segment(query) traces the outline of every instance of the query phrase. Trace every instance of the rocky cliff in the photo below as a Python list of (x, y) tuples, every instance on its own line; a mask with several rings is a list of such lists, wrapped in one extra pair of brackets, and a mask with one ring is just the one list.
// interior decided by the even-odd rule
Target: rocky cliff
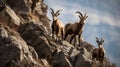
[[(81, 46), (77, 49), (69, 43), (67, 41), (61, 40), (55, 41), (50, 35), (50, 21), (47, 17), (46, 15), (47, 13), (47, 5), (44, 4), (43, 0), (6, 0), (6, 1), (0, 2), (1, 3), (0, 8), (0, 67), (115, 67), (115, 65), (111, 64), (106, 57), (104, 61), (102, 64), (97, 61), (92, 59), (92, 55), (91, 54), (94, 48), (94, 46), (84, 41), (81, 42)], [(3, 9), (2, 4), (4, 2), (5, 4)]]

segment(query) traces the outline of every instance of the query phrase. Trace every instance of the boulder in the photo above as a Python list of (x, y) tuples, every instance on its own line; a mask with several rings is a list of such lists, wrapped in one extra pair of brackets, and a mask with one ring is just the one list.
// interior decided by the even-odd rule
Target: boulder
[(62, 50), (56, 49), (52, 56), (51, 63), (53, 67), (72, 67), (72, 65), (69, 60), (65, 55), (64, 52), (60, 51)]
[(0, 67), (10, 66), (11, 67), (22, 67), (20, 66), (25, 67), (39, 67), (43, 66), (39, 63), (38, 62), (38, 56), (35, 50), (33, 50), (35, 49), (27, 45), (25, 41), (22, 39), (18, 33), (14, 31), (9, 29), (9, 27), (5, 26), (4, 26), (0, 24)]
[(78, 47), (77, 46), (78, 50), (80, 50), (78, 49), (85, 48), (90, 54), (92, 52), (95, 47), (91, 44), (85, 41), (81, 41)]
[(50, 32), (50, 22), (49, 24), (50, 21), (47, 16), (47, 11), (48, 7), (44, 2), (43, 4), (43, 0), (7, 0), (6, 3), (7, 1), (7, 6), (8, 4), (13, 11), (14, 9), (14, 11), (19, 17), (22, 21), (22, 24), (27, 23), (34, 22), (35, 23), (42, 24), (48, 29), (46, 30)]
[(0, 12), (0, 16), (1, 20), (0, 18), (0, 24), (3, 24), (8, 26), (12, 29), (17, 30), (17, 29), (20, 25), (21, 24), (21, 20), (20, 19), (12, 9), (8, 6), (4, 6), (4, 9)]
[(81, 67), (79, 66), (84, 67), (92, 67), (92, 59), (91, 61), (92, 57), (89, 53), (85, 48), (81, 48), (80, 51), (80, 52), (76, 57), (76, 59), (74, 63), (74, 67)]
[(50, 59), (50, 57), (53, 51), (56, 47), (56, 44), (53, 42), (50, 41), (54, 40), (49, 36), (48, 35), (45, 27), (42, 25), (37, 24), (33, 23), (28, 23), (21, 25), (19, 29), (18, 30), (18, 31), (26, 42), (27, 42), (27, 44), (33, 47), (34, 47), (34, 48), (37, 52), (37, 53), (39, 56), (39, 58), (43, 58), (46, 59), (44, 58)]

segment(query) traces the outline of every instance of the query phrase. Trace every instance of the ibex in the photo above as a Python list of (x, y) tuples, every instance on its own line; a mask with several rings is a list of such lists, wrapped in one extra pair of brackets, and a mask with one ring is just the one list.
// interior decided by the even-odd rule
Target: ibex
[(96, 42), (98, 43), (98, 48), (95, 48), (93, 51), (92, 56), (94, 60), (96, 57), (96, 60), (99, 60), (101, 64), (104, 60), (105, 51), (103, 45), (104, 40), (103, 39), (99, 40), (100, 39), (96, 38)]
[(81, 12), (77, 11), (76, 13), (81, 14), (79, 15), (80, 21), (78, 22), (73, 23), (75, 24), (70, 23), (66, 24), (65, 27), (65, 36), (64, 41), (66, 39), (68, 35), (71, 35), (72, 36), (70, 42), (71, 43), (74, 37), (74, 47), (76, 43), (75, 44), (76, 40), (76, 35), (79, 35), (78, 39), (80, 44), (80, 40), (83, 29), (82, 29), (85, 23), (85, 21), (88, 16), (87, 17), (85, 12), (84, 16)]
[(62, 10), (57, 10), (55, 13), (54, 11), (51, 7), (50, 10), (51, 8), (52, 19), (53, 17), (53, 22), (51, 26), (52, 26), (52, 36), (54, 39), (54, 33), (56, 36), (56, 41), (58, 37), (59, 38), (62, 38), (63, 40), (64, 34), (64, 26), (62, 22), (58, 19), (58, 16), (61, 14), (59, 12)]

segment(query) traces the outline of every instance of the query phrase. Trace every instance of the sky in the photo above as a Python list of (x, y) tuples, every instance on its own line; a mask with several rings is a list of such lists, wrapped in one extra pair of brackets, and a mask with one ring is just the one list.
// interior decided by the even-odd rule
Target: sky
[(85, 22), (87, 23), (84, 26), (84, 30), (82, 34), (83, 37), (85, 41), (86, 41), (92, 44), (96, 47), (97, 47), (97, 44), (95, 40), (96, 37), (103, 38), (105, 40), (104, 45), (104, 47), (106, 51), (106, 56), (111, 62), (116, 63), (117, 67), (120, 67), (120, 10), (119, 3), (120, 5), (120, 0), (44, 0), (44, 1), (48, 6), (48, 14), (47, 14), (50, 19), (52, 19), (51, 16), (50, 12), (50, 8), (54, 8), (52, 9), (57, 10), (59, 9), (62, 10), (60, 16), (58, 17), (64, 24), (64, 25), (68, 23), (73, 23), (80, 20), (78, 16), (79, 15), (74, 12), (79, 11), (84, 14), (86, 12), (88, 16), (88, 17)]

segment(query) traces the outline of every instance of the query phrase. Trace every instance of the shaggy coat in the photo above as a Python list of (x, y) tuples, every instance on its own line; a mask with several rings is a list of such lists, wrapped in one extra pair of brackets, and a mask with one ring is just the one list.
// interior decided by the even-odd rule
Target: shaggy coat
[(51, 26), (52, 28), (52, 37), (55, 38), (54, 33), (57, 37), (56, 36), (56, 40), (58, 36), (59, 40), (61, 37), (63, 40), (64, 34), (64, 26), (62, 22), (58, 19), (58, 15), (59, 17), (60, 13), (59, 14), (60, 10), (59, 10), (55, 12), (54, 11), (51, 7), (51, 11), (53, 12), (51, 12), (53, 20), (53, 22)]
[(78, 22), (72, 23), (74, 24), (70, 23), (66, 24), (65, 27), (65, 36), (64, 41), (66, 39), (68, 35), (71, 35), (70, 44), (72, 41), (74, 37), (74, 46), (76, 43), (76, 35), (79, 35), (78, 39), (80, 44), (80, 40), (83, 29), (83, 27), (85, 23), (85, 21), (88, 16), (86, 16), (86, 12), (84, 16), (79, 12), (79, 11), (75, 12), (81, 14), (79, 15), (80, 21)]
[(93, 51), (92, 55), (93, 59), (97, 58), (95, 59), (100, 61), (101, 64), (104, 60), (105, 50), (104, 51), (103, 44), (101, 44), (105, 41), (101, 39), (101, 41), (98, 40), (98, 38), (96, 38), (97, 40), (96, 41), (98, 44), (99, 48), (95, 48)]

